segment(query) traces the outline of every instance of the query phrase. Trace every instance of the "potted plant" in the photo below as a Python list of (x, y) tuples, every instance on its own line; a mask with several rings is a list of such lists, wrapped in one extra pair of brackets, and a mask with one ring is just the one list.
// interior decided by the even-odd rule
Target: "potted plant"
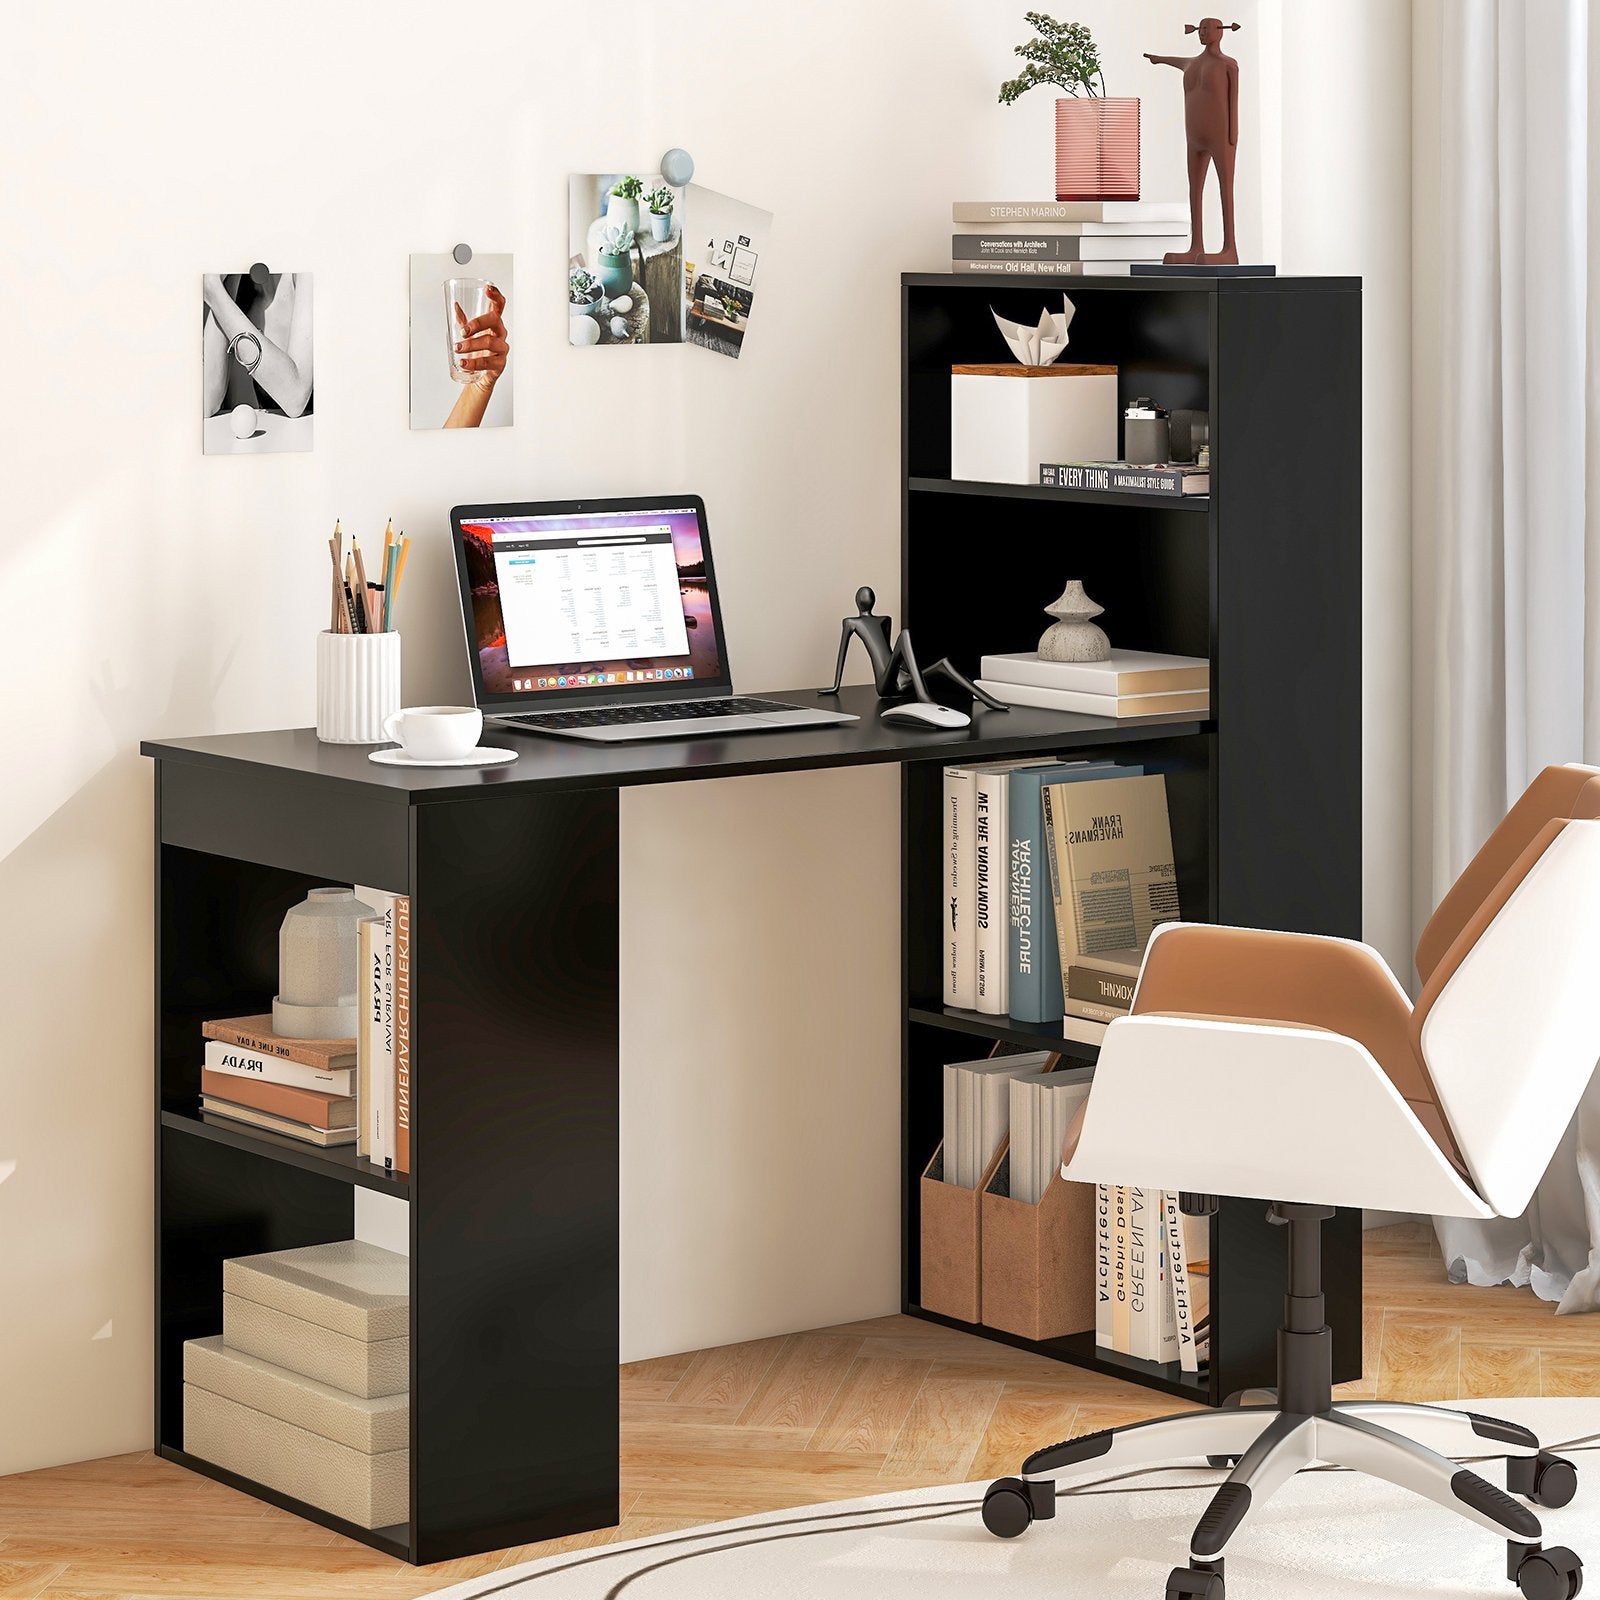
[(597, 250), (599, 282), (605, 297), (611, 299), (631, 293), (633, 284), (632, 250), (635, 240), (634, 230), (620, 225), (608, 223), (601, 233)]
[(1097, 46), (1088, 27), (1077, 23), (1062, 23), (1044, 13), (1029, 11), (1024, 16), (1037, 35), (1014, 49), (1028, 64), (1018, 76), (1001, 84), (999, 102), (1009, 106), (1035, 86), (1050, 85), (1065, 92), (1056, 102), (1056, 200), (1137, 200), (1139, 196), (1139, 98), (1107, 96)]
[(726, 320), (732, 323), (737, 322), (742, 310), (739, 300), (730, 294), (723, 294), (720, 299)]
[(637, 233), (640, 227), (639, 200), (644, 191), (644, 185), (637, 176), (628, 175), (617, 178), (608, 195), (606, 218), (609, 225), (624, 227), (631, 233)]
[(674, 192), (670, 186), (662, 185), (652, 190), (644, 197), (649, 213), (652, 238), (658, 242), (665, 242), (670, 236), (675, 199)]

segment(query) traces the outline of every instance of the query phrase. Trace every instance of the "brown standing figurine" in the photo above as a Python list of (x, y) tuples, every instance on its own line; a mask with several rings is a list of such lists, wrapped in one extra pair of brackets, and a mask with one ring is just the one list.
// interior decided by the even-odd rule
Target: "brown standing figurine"
[[(1191, 235), (1187, 251), (1166, 253), (1163, 261), (1168, 264), (1199, 263), (1238, 264), (1234, 224), (1234, 177), (1238, 130), (1238, 62), (1220, 51), (1223, 32), (1240, 28), (1208, 16), (1197, 25), (1185, 26), (1185, 33), (1198, 33), (1202, 51), (1191, 58), (1145, 54), (1149, 62), (1177, 67), (1183, 73)], [(1207, 166), (1215, 163), (1220, 189), (1224, 236), (1221, 251), (1208, 254), (1203, 247), (1203, 194)]]

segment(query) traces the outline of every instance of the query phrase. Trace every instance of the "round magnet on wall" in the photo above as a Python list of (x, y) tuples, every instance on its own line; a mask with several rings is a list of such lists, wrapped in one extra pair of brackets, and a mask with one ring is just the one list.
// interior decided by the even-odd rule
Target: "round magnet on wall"
[(686, 186), (692, 179), (696, 167), (692, 158), (683, 148), (674, 147), (664, 154), (660, 162), (660, 173), (667, 184), (679, 188)]
[(268, 268), (263, 262), (257, 262), (250, 268), (248, 276), (258, 289), (266, 290), (271, 275)]
[(455, 262), (460, 265), (467, 265), (472, 260), (473, 252), (470, 246), (464, 243), (457, 243), (452, 252), (452, 256)]

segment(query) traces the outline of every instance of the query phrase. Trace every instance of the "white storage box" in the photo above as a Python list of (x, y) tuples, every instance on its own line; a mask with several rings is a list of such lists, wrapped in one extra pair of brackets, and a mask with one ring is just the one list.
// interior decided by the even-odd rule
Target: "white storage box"
[(1116, 367), (1061, 362), (1047, 367), (1029, 367), (1018, 364), (958, 365), (951, 368), (951, 477), (956, 480), (1038, 484), (1040, 463), (1117, 459), (1118, 396)]

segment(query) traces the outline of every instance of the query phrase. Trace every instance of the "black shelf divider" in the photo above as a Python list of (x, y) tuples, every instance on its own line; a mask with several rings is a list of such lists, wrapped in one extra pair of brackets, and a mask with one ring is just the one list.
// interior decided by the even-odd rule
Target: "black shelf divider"
[(161, 1111), (161, 1126), (255, 1154), (340, 1181), (401, 1198), (409, 1198), (409, 1176), (391, 1171), (357, 1156), (353, 1146), (321, 1148), (269, 1130), (259, 1129), (211, 1116), (166, 1108)]
[[(1101, 750), (1166, 776), (1183, 918), (1361, 938), (1360, 280), (1350, 279), (1029, 279), (1025, 284), (920, 272), (902, 277), (902, 528), (900, 620), (913, 631), (921, 660), (946, 657), (971, 674), (982, 655), (1035, 649), (1049, 603), (1070, 577), (1082, 579), (1115, 646), (1206, 657), (1213, 667), (1209, 718), (1183, 727), (1128, 723)], [(1062, 291), (1073, 301), (1072, 359), (1117, 367), (1120, 402), (1139, 394), (1208, 413), (1216, 475), (1208, 496), (1168, 497), (951, 480), (950, 367), (1005, 358), (989, 312), (1031, 322)], [(941, 1134), (941, 1065), (998, 1042), (1095, 1060), (1099, 1049), (1062, 1038), (1058, 1027), (942, 1006), (941, 770), (917, 765), (902, 775), (902, 1130), (903, 1304), (909, 1313), (949, 1322), (920, 1309), (920, 1177)], [(961, 1322), (950, 1326), (1171, 1393), (1220, 1405), (1234, 1391), (1272, 1383), (1284, 1284), (1281, 1240), (1260, 1203), (1226, 1199), (1211, 1226), (1212, 1361), (1196, 1376), (1096, 1349), (1092, 1332), (1037, 1344)], [(1361, 1374), (1360, 1214), (1343, 1210), (1325, 1230), (1336, 1380)], [(1084, 753), (1065, 740), (1040, 755)]]

